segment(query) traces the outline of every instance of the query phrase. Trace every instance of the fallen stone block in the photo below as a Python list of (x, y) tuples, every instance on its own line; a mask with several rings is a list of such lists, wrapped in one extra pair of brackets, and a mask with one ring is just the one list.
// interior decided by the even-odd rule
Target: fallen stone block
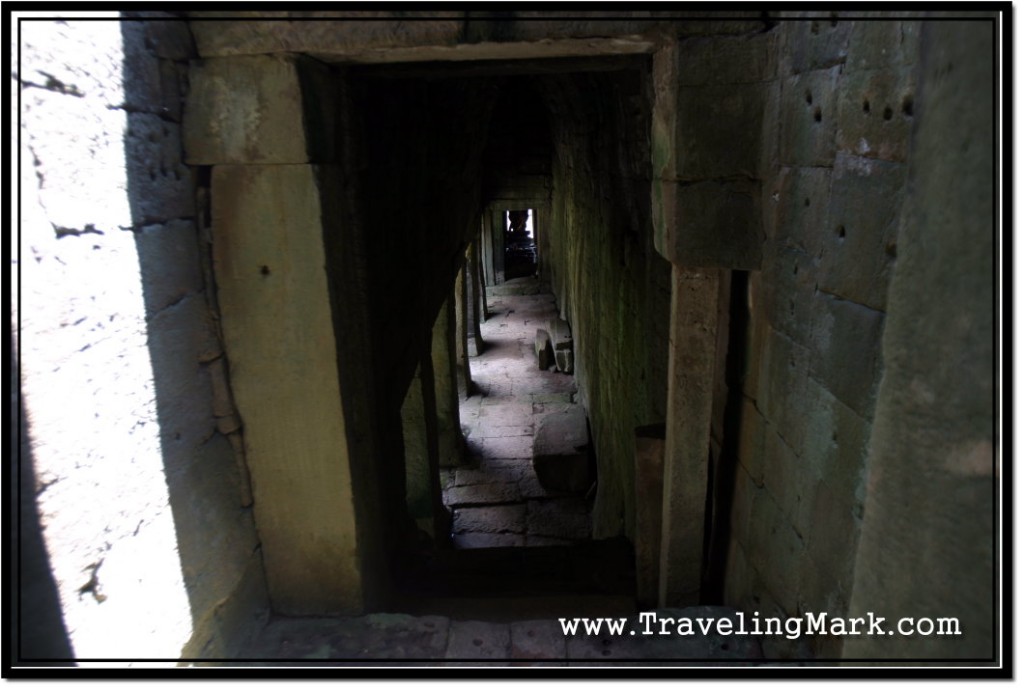
[(542, 486), (549, 491), (579, 493), (587, 492), (594, 480), (594, 471), (590, 462), (589, 435), (585, 411), (581, 405), (571, 405), (565, 411), (547, 414), (538, 425), (534, 436), (533, 455), (533, 467)]
[(541, 370), (548, 370), (554, 363), (554, 353), (552, 348), (549, 334), (546, 330), (538, 329), (536, 334), (535, 343), (535, 350), (538, 361), (538, 368)]
[(566, 374), (572, 374), (574, 367), (574, 352), (570, 349), (563, 349), (554, 351), (556, 368), (560, 371)]

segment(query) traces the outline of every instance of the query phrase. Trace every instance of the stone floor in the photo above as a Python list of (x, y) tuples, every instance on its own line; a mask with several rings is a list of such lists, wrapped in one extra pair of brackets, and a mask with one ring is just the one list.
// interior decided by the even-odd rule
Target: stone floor
[(454, 513), (453, 543), (458, 548), (513, 547), (568, 544), (590, 538), (590, 514), (584, 497), (547, 492), (539, 483), (532, 466), (533, 436), (536, 426), (545, 414), (561, 411), (573, 402), (576, 390), (573, 375), (539, 369), (534, 349), (537, 328), (547, 328), (548, 320), (558, 315), (555, 300), (547, 285), (534, 278), (518, 278), (488, 290), (488, 319), (480, 326), (485, 348), (470, 364), (475, 394), (460, 402), (460, 418), (469, 453), (470, 466), (442, 471), (443, 500)]
[[(507, 666), (732, 666), (757, 664), (763, 657), (759, 638), (752, 635), (720, 635), (713, 626), (707, 635), (702, 635), (699, 620), (723, 617), (738, 623), (737, 613), (729, 608), (700, 606), (681, 609), (658, 610), (658, 624), (635, 616), (625, 617), (621, 633), (565, 632), (558, 617), (508, 622), (452, 619), (444, 616), (414, 616), (406, 614), (383, 613), (343, 618), (273, 618), (241, 654), (238, 661), (264, 665), (276, 662), (290, 666), (402, 665)], [(692, 633), (678, 634), (680, 620), (692, 620)], [(674, 619), (666, 628), (660, 624), (668, 618)]]

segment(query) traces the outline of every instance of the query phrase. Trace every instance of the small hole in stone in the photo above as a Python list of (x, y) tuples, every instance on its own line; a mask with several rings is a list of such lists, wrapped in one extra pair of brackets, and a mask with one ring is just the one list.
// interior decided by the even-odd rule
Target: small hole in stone
[(894, 258), (897, 256), (897, 246), (895, 242), (891, 242), (886, 244), (885, 251), (889, 257)]
[(482, 639), (476, 638), (472, 640), (473, 645), (478, 647), (482, 646), (483, 642)]
[(266, 265), (262, 265), (260, 269), (260, 274), (264, 276), (267, 276), (271, 274), (269, 267)]
[(909, 117), (913, 117), (913, 98), (910, 96), (906, 96), (902, 103), (902, 111), (905, 116)]
[(791, 315), (795, 313), (795, 305), (794, 301), (790, 300), (789, 306), (790, 312)]
[(804, 206), (807, 207), (811, 206), (810, 205), (810, 201), (809, 198), (805, 198), (804, 202)]
[(869, 100), (865, 99), (863, 102), (862, 107), (863, 111), (866, 115), (870, 113), (870, 104)]
[(844, 226), (840, 225), (837, 230), (837, 234), (840, 239), (845, 239), (846, 234), (846, 230)]
[(891, 108), (887, 106), (884, 110), (883, 112), (883, 116), (884, 120), (891, 120), (891, 119), (893, 115), (893, 111)]
[(816, 107), (813, 115), (815, 122), (821, 122), (822, 120), (822, 115), (820, 107)]
[(729, 647), (727, 643), (723, 643), (720, 645), (720, 649), (724, 651), (729, 649)]
[(819, 30), (819, 25), (816, 21), (811, 24), (810, 30), (812, 34), (818, 34), (820, 29)]
[(798, 274), (798, 270), (799, 268), (798, 264), (795, 264), (793, 270), (793, 274), (796, 275)]
[(805, 99), (808, 104), (812, 104), (813, 100), (811, 92), (808, 89), (805, 93)]

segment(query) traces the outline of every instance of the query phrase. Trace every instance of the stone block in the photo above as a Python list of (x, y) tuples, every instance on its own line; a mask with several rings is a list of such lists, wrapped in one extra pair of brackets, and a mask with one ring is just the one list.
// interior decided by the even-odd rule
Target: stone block
[(194, 222), (189, 220), (174, 220), (165, 225), (147, 226), (134, 235), (138, 253), (147, 313), (154, 314), (189, 294), (201, 291), (203, 287), (200, 268), (198, 238)]
[(584, 500), (578, 497), (565, 497), (559, 498), (527, 501), (527, 533), (532, 536), (552, 537), (567, 540), (588, 540), (591, 536), (591, 520)]
[(186, 21), (176, 20), (148, 21), (144, 23), (146, 42), (157, 57), (178, 60), (186, 60), (197, 55), (191, 32)]
[(787, 168), (781, 169), (777, 183), (779, 198), (775, 208), (775, 222), (771, 225), (773, 232), (771, 236), (774, 241), (800, 249), (811, 257), (818, 257), (827, 233), (826, 229), (832, 171), (828, 168), (814, 167)]
[(574, 352), (570, 349), (555, 350), (555, 362), (557, 370), (566, 374), (572, 374), (574, 370)]
[(819, 283), (822, 290), (878, 310), (886, 309), (890, 274), (898, 253), (897, 240), (906, 170), (902, 165), (851, 156), (841, 155), (836, 159), (825, 239), (819, 270)]
[(338, 356), (330, 303), (317, 171), (313, 166), (215, 166), (212, 176), (213, 261), (222, 316), (224, 344), (231, 367), (233, 396), (246, 426), (246, 457), (252, 477), (255, 516), (262, 543), (271, 599), (277, 612), (293, 615), (343, 613), (362, 608), (362, 579), (355, 532), (356, 521), (338, 366)]
[(526, 504), (515, 504), (511, 505), (493, 506), (477, 508), (463, 508), (455, 510), (453, 532), (460, 533), (478, 532), (485, 533), (504, 533), (521, 534), (525, 532), (526, 520)]
[(832, 16), (799, 21), (786, 21), (786, 41), (791, 71), (798, 73), (840, 65), (845, 61), (854, 22), (841, 19), (832, 12)]
[(920, 22), (895, 20), (891, 19), (861, 21), (853, 22), (846, 65), (847, 72), (869, 69), (878, 69), (896, 66), (907, 66), (916, 62), (919, 46)]
[(554, 354), (548, 332), (542, 329), (538, 329), (535, 338), (535, 351), (538, 361), (538, 368), (541, 370), (547, 370), (554, 364)]
[(413, 51), (422, 46), (450, 46), (456, 44), (465, 31), (464, 10), (431, 17), (429, 21), (408, 21), (408, 14), (403, 12), (392, 21), (381, 21), (380, 12), (365, 20), (353, 19), (350, 13), (326, 13), (318, 10), (315, 17), (293, 22), (271, 19), (276, 14), (285, 19), (293, 15), (287, 12), (260, 12), (257, 18), (241, 12), (238, 21), (223, 21), (224, 13), (216, 12), (217, 20), (204, 20), (201, 13), (194, 13), (190, 25), (200, 55), (204, 57), (271, 53), (304, 53), (333, 58), (394, 53), (396, 49), (407, 48)]
[(843, 75), (839, 92), (837, 146), (840, 151), (866, 157), (901, 162), (907, 159), (914, 112), (914, 85), (913, 70), (909, 68), (856, 71)]
[(854, 302), (826, 296), (816, 322), (813, 327), (816, 342), (811, 351), (811, 375), (820, 382), (837, 398), (866, 420), (873, 419), (875, 396), (882, 365), (881, 340), (885, 322), (885, 314)]
[(773, 33), (760, 33), (755, 35), (696, 37), (682, 40), (679, 44), (678, 82), (680, 86), (693, 86), (711, 83), (724, 84), (737, 84), (768, 81), (774, 78), (776, 67), (777, 34)]
[(567, 321), (556, 317), (549, 321), (548, 330), (552, 346), (554, 350), (559, 350), (572, 347), (572, 334), (571, 329)]
[(594, 480), (589, 451), (590, 441), (585, 410), (581, 405), (573, 405), (563, 412), (547, 414), (538, 425), (533, 439), (533, 466), (541, 485), (554, 491), (586, 492)]
[(807, 380), (810, 364), (810, 354), (807, 348), (796, 343), (776, 329), (770, 329), (766, 336), (764, 360), (761, 367), (757, 404), (776, 433), (784, 438), (789, 446), (794, 449), (802, 448), (806, 425), (806, 410), (811, 404), (806, 398)]
[(444, 492), (444, 502), (446, 506), (453, 507), (513, 503), (521, 500), (517, 481), (476, 485), (465, 485), (452, 488)]
[(787, 78), (783, 81), (780, 105), (780, 118), (781, 144), (779, 154), (781, 165), (794, 166), (831, 166), (835, 155), (836, 113), (836, 98), (841, 68), (836, 67), (831, 69), (814, 71)]
[(807, 465), (813, 464), (816, 470), (815, 474), (831, 488), (836, 495), (852, 502), (855, 515), (859, 518), (862, 514), (865, 492), (867, 451), (871, 433), (871, 425), (862, 417), (811, 378), (808, 392), (816, 402), (809, 421), (808, 431), (802, 456)]
[(677, 169), (674, 178), (685, 181), (740, 177), (757, 178), (760, 173), (763, 122), (768, 91), (768, 85), (756, 84), (712, 84), (679, 88), (676, 122)]
[(326, 66), (311, 59), (260, 55), (207, 60), (192, 64), (191, 91), (184, 115), (186, 159), (190, 164), (257, 163), (278, 164), (332, 161), (336, 155), (334, 122), (337, 116), (337, 83)]
[(523, 534), (501, 533), (468, 532), (452, 535), (452, 544), (457, 549), (485, 549), (507, 547), (521, 547), (526, 546), (526, 539)]
[(128, 173), (128, 191), (134, 225), (158, 222), (195, 215), (194, 185), (191, 170), (184, 164), (182, 148), (180, 127), (151, 114), (143, 113), (130, 113), (124, 139), (125, 153), (125, 166)]
[(767, 316), (771, 326), (801, 345), (806, 346), (810, 344), (810, 332), (808, 326), (813, 320), (818, 288), (818, 274), (815, 258), (800, 250), (771, 243), (765, 265), (763, 279), (764, 312)]
[(750, 269), (760, 269), (764, 236), (761, 215), (761, 183), (756, 180), (718, 180), (685, 184), (673, 181), (655, 181), (653, 185), (652, 211), (655, 228), (655, 246), (660, 254), (674, 264), (684, 267)]

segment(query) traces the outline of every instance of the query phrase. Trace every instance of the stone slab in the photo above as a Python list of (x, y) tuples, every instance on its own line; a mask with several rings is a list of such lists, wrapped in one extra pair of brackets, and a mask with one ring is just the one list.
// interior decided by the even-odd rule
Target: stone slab
[(565, 412), (548, 414), (538, 423), (533, 442), (533, 466), (541, 485), (554, 491), (584, 492), (588, 490), (594, 479), (589, 456), (589, 435), (585, 410), (578, 404), (569, 407)]
[(526, 504), (494, 506), (478, 508), (463, 508), (455, 510), (453, 529), (454, 533), (482, 532), (489, 533), (513, 533), (520, 534), (525, 532), (526, 520)]

